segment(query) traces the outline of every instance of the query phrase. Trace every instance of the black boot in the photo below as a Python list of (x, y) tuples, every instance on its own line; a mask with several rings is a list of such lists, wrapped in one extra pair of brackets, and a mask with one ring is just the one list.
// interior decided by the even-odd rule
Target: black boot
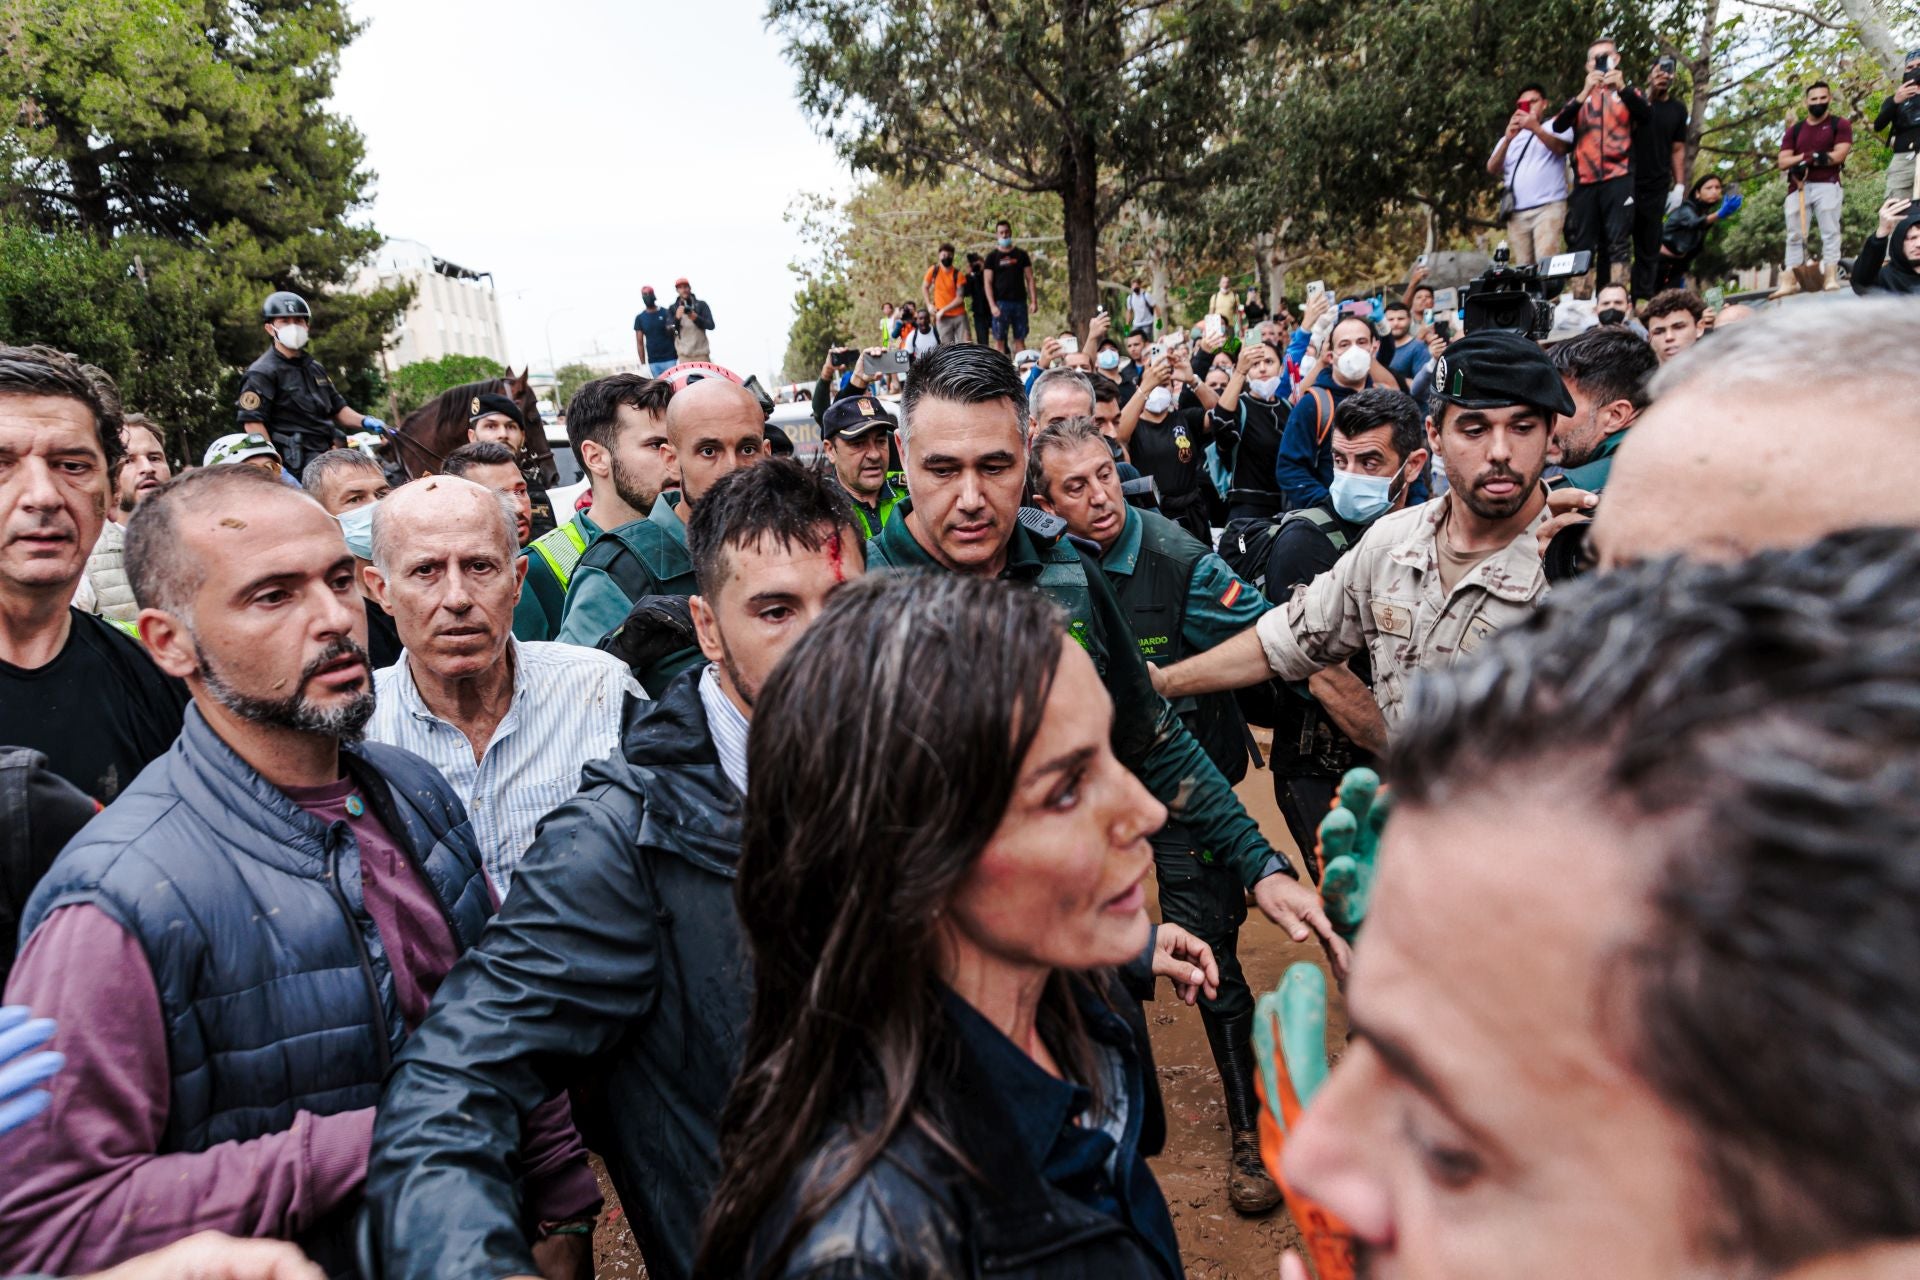
[(1267, 1212), (1280, 1203), (1282, 1193), (1267, 1172), (1259, 1154), (1257, 1120), (1260, 1103), (1254, 1085), (1257, 1069), (1250, 1041), (1251, 1015), (1223, 1019), (1203, 1009), (1202, 1018), (1224, 1090), (1232, 1142), (1228, 1181), (1229, 1201), (1236, 1212), (1249, 1215)]

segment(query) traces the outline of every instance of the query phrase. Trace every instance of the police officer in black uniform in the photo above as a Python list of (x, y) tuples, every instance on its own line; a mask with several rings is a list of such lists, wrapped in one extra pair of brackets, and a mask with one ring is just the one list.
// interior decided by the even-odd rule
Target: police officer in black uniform
[(273, 343), (247, 370), (238, 401), (237, 420), (241, 431), (264, 431), (276, 446), (290, 475), (300, 478), (307, 462), (343, 442), (347, 431), (369, 430), (386, 435), (389, 427), (380, 419), (363, 415), (348, 406), (322, 365), (303, 352), (310, 335), (311, 311), (304, 298), (290, 291), (271, 293), (263, 307), (264, 326)]
[[(1128, 505), (1102, 436), (1091, 418), (1071, 418), (1045, 425), (1030, 444), (1029, 482), (1036, 504), (1066, 520), (1070, 533), (1098, 547), (1100, 566), (1126, 616), (1141, 657), (1157, 665), (1168, 665), (1230, 639), (1254, 624), (1270, 607), (1258, 591), (1234, 575), (1217, 554), (1173, 519)], [(1203, 939), (1213, 950), (1221, 971), (1217, 996), (1201, 1001), (1202, 1019), (1223, 1085), (1232, 1140), (1228, 1187), (1230, 1202), (1239, 1213), (1262, 1213), (1280, 1202), (1280, 1191), (1263, 1169), (1258, 1152), (1255, 1062), (1250, 1041), (1255, 1003), (1237, 957), (1238, 932), (1247, 915), (1245, 887), (1230, 869), (1203, 851), (1192, 830), (1173, 819), (1152, 840), (1163, 916)], [(1238, 782), (1246, 773), (1248, 736), (1233, 693), (1219, 693), (1178, 700), (1173, 708), (1228, 782)]]

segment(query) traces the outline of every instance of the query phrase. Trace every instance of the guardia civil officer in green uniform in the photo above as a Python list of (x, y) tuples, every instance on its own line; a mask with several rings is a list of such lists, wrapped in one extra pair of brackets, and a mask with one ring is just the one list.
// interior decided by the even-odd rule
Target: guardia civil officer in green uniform
[(821, 421), (822, 441), (835, 478), (854, 506), (857, 523), (866, 539), (871, 540), (893, 516), (906, 493), (898, 486), (899, 474), (888, 472), (892, 435), (898, 424), (874, 396), (860, 395), (839, 399), (826, 410)]
[[(1098, 548), (1101, 568), (1128, 619), (1139, 653), (1147, 661), (1164, 665), (1212, 647), (1247, 629), (1270, 607), (1260, 592), (1237, 577), (1220, 557), (1177, 522), (1127, 503), (1105, 438), (1092, 418), (1076, 417), (1048, 423), (1030, 442), (1029, 487), (1038, 506), (1066, 520), (1070, 534)], [(1246, 916), (1245, 887), (1227, 866), (1205, 852), (1185, 823), (1173, 819), (1153, 840), (1162, 914), (1207, 941), (1220, 965), (1218, 996), (1201, 1000), (1202, 1018), (1224, 1089), (1232, 1143), (1228, 1175), (1229, 1202), (1241, 1213), (1263, 1213), (1278, 1204), (1281, 1194), (1260, 1161), (1251, 1033), (1255, 1003), (1237, 958), (1238, 929)], [(1233, 694), (1214, 694), (1179, 700), (1174, 709), (1229, 783), (1246, 776), (1246, 728)]]
[[(593, 647), (624, 624), (637, 602), (663, 596), (684, 603), (695, 591), (694, 571), (686, 547), (684, 516), (722, 476), (765, 457), (764, 410), (753, 394), (740, 384), (716, 377), (690, 383), (673, 394), (664, 416), (668, 442), (681, 482), (680, 491), (661, 493), (646, 518), (603, 531), (580, 558), (569, 583), (557, 640)], [(686, 642), (634, 674), (651, 695), (656, 696), (675, 675), (703, 660), (689, 633)]]
[(566, 423), (569, 443), (589, 482), (590, 504), (533, 541), (522, 552), (529, 563), (512, 631), (519, 640), (550, 641), (559, 633), (568, 588), (580, 559), (602, 532), (646, 519), (664, 489), (679, 487), (665, 429), (665, 416), (672, 389), (669, 383), (639, 374), (616, 374), (581, 385), (567, 405)]
[(242, 432), (263, 431), (276, 447), (289, 474), (300, 477), (307, 462), (345, 441), (345, 432), (363, 430), (386, 434), (390, 429), (381, 419), (363, 415), (348, 406), (325, 369), (304, 351), (311, 334), (311, 311), (305, 299), (296, 293), (281, 290), (268, 296), (262, 310), (264, 326), (273, 343), (246, 371), (237, 403), (237, 421)]
[(1121, 605), (1096, 560), (1070, 539), (1038, 538), (1017, 522), (1026, 479), (1025, 396), (1011, 362), (1004, 354), (972, 343), (940, 347), (915, 362), (907, 378), (899, 436), (909, 498), (866, 550), (869, 571), (943, 569), (1027, 584), (1044, 591), (1067, 611), (1069, 633), (1088, 649), (1114, 703), (1113, 745), (1118, 756), (1188, 829), (1201, 852), (1231, 869), (1267, 915), (1301, 942), (1317, 934), (1341, 974), (1349, 958), (1312, 887), (1301, 883), (1294, 867), (1265, 840), (1220, 772), (1169, 705), (1156, 694)]

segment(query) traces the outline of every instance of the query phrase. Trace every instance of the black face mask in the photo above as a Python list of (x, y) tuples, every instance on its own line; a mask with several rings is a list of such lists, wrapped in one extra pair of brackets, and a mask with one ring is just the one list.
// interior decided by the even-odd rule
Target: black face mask
[(939, 261), (942, 266), (952, 266), (953, 259), (951, 255), (941, 255)]
[(1618, 325), (1623, 323), (1626, 317), (1626, 311), (1616, 308), (1607, 308), (1597, 311), (1597, 319), (1602, 326)]
[(1814, 119), (1818, 119), (1822, 117), (1827, 113), (1830, 104), (1824, 103), (1819, 104), (1811, 104), (1808, 108), (1809, 116)]

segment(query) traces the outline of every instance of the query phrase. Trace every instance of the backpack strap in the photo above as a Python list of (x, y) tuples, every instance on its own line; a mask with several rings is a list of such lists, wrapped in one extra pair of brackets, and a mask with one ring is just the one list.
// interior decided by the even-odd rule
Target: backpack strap
[(1331, 393), (1325, 388), (1314, 386), (1307, 389), (1315, 407), (1315, 438), (1316, 448), (1325, 444), (1330, 434), (1335, 411)]
[(1338, 555), (1344, 555), (1350, 545), (1349, 539), (1334, 517), (1322, 507), (1311, 507), (1288, 512), (1280, 522), (1281, 526), (1296, 519), (1309, 523), (1326, 536)]

